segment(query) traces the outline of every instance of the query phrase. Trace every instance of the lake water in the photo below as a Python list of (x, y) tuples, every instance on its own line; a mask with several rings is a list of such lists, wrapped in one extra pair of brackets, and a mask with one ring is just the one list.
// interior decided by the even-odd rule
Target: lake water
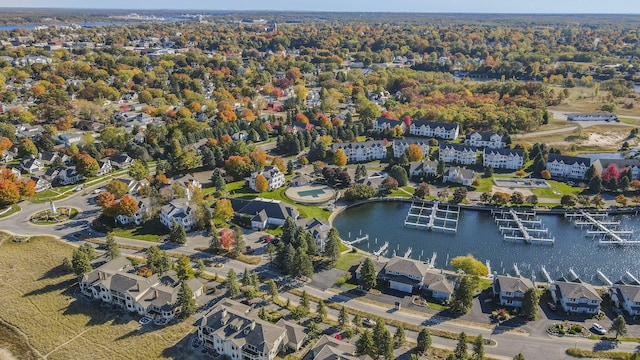
[[(369, 234), (369, 241), (357, 244), (358, 249), (374, 252), (387, 240), (390, 244), (386, 257), (391, 257), (394, 249), (399, 256), (403, 255), (410, 246), (413, 250), (410, 258), (424, 260), (431, 257), (433, 252), (437, 252), (435, 266), (439, 268), (449, 268), (448, 259), (461, 255), (472, 254), (481, 261), (490, 260), (492, 271), (513, 274), (513, 263), (517, 264), (523, 276), (531, 278), (533, 274), (538, 281), (543, 281), (540, 270), (543, 265), (554, 279), (567, 274), (571, 267), (583, 280), (598, 284), (595, 274), (598, 268), (615, 283), (627, 270), (637, 277), (640, 273), (640, 246), (616, 247), (599, 246), (598, 241), (586, 236), (586, 230), (576, 227), (573, 223), (562, 216), (550, 215), (537, 216), (555, 239), (555, 244), (551, 246), (504, 242), (498, 228), (489, 212), (471, 211), (462, 211), (460, 215), (457, 234), (451, 234), (403, 227), (404, 220), (411, 204), (404, 202), (380, 202), (366, 204), (346, 210), (334, 220), (334, 224), (343, 239), (348, 240), (350, 234), (352, 240), (362, 234)], [(622, 228), (635, 230), (634, 240), (638, 239), (640, 232), (640, 224), (637, 218), (625, 215), (616, 217), (621, 223)]]

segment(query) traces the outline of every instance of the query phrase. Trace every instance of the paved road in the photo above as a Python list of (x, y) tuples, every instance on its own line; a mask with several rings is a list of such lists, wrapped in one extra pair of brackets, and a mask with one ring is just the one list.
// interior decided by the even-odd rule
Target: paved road
[[(585, 349), (592, 349), (598, 345), (594, 340), (550, 337), (540, 329), (527, 334), (488, 328), (455, 322), (448, 319), (431, 317), (427, 314), (419, 315), (401, 310), (396, 312), (389, 307), (383, 307), (312, 287), (308, 285), (302, 286), (310, 295), (344, 304), (348, 308), (363, 310), (377, 317), (400, 320), (409, 323), (454, 332), (464, 331), (471, 335), (481, 334), (485, 337), (495, 339), (498, 346), (487, 347), (487, 355), (499, 359), (511, 358), (520, 351), (526, 358), (535, 359), (543, 358), (552, 359), (566, 358), (565, 349), (574, 346)], [(78, 208), (82, 210), (74, 220), (59, 225), (41, 226), (31, 224), (27, 220), (30, 215), (38, 211), (48, 208), (48, 204), (21, 203), (22, 211), (0, 220), (0, 229), (14, 234), (25, 235), (37, 235), (44, 234), (56, 236), (74, 245), (78, 245), (82, 242), (73, 235), (79, 233), (90, 234), (89, 224), (99, 213), (100, 209), (89, 200), (94, 196), (92, 190), (102, 185), (97, 185), (76, 193), (64, 200), (55, 202), (57, 206), (68, 206)], [(178, 247), (168, 244), (160, 244), (161, 248), (177, 253), (211, 258), (224, 264), (223, 268), (208, 268), (208, 272), (216, 272), (224, 276), (232, 267), (238, 274), (244, 271), (245, 267), (257, 270), (264, 276), (275, 278), (280, 275), (268, 269), (265, 258), (259, 266), (252, 266), (222, 257), (212, 257), (208, 254), (199, 252), (195, 248), (208, 246), (208, 238), (202, 233), (190, 234), (187, 245)], [(144, 248), (158, 244), (140, 240), (116, 238), (117, 243)], [(455, 341), (434, 337), (434, 346), (449, 348), (455, 347)], [(623, 343), (617, 348), (621, 351), (635, 351), (637, 344), (631, 343)], [(123, 253), (141, 255), (138, 251), (123, 249)], [(248, 243), (254, 241), (260, 234), (250, 234)], [(288, 293), (281, 296), (294, 297)]]

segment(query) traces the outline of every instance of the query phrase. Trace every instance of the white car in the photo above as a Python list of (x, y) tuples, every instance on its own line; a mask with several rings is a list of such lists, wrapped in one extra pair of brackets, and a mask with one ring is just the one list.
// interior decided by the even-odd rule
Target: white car
[(362, 323), (365, 325), (370, 326), (374, 326), (376, 325), (376, 321), (366, 317), (362, 319)]
[(601, 335), (605, 335), (607, 331), (606, 330), (606, 329), (602, 327), (602, 326), (597, 323), (594, 323), (592, 326), (593, 331), (598, 334)]

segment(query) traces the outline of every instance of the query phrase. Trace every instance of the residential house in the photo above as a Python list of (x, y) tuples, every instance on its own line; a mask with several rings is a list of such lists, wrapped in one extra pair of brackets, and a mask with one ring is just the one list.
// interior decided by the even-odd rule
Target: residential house
[(0, 154), (0, 163), (5, 164), (10, 162), (14, 160), (14, 155), (10, 152), (6, 150), (2, 150)]
[(455, 140), (459, 135), (459, 126), (454, 123), (446, 123), (432, 122), (421, 120), (413, 120), (409, 128), (409, 134), (416, 136), (433, 137), (442, 139)]
[(524, 293), (529, 289), (535, 288), (535, 287), (532, 281), (523, 277), (515, 277), (495, 274), (493, 277), (493, 281), (492, 288), (494, 297), (498, 296), (500, 304), (503, 306), (521, 308), (524, 297)]
[(63, 133), (58, 136), (58, 137), (62, 143), (63, 142), (66, 147), (68, 147), (72, 145), (72, 144), (76, 144), (81, 142), (83, 135), (82, 133)]
[(79, 183), (84, 180), (84, 176), (77, 172), (75, 168), (67, 168), (61, 169), (56, 177), (57, 183), (63, 186)]
[(371, 360), (371, 357), (367, 355), (356, 355), (356, 349), (355, 345), (337, 339), (331, 336), (323, 335), (318, 341), (312, 349), (308, 352), (303, 360)]
[(403, 153), (407, 150), (410, 145), (414, 144), (419, 146), (424, 157), (429, 154), (429, 141), (424, 139), (416, 138), (407, 138), (405, 139), (397, 139), (393, 140), (392, 144), (394, 157), (397, 158), (401, 157)]
[(477, 160), (477, 149), (472, 146), (468, 146), (457, 144), (441, 144), (439, 147), (439, 160), (443, 161), (446, 163), (454, 163), (467, 165), (471, 165), (476, 164)]
[(150, 213), (150, 205), (148, 199), (139, 199), (137, 205), (138, 209), (134, 215), (130, 216), (123, 215), (121, 214), (116, 216), (116, 219), (120, 224), (125, 225), (131, 224), (140, 225), (143, 221), (144, 217)]
[(602, 299), (593, 286), (578, 279), (572, 281), (562, 278), (557, 280), (550, 285), (550, 291), (554, 302), (559, 303), (566, 313), (581, 314), (590, 314), (594, 315), (599, 312)]
[(179, 204), (176, 202), (171, 202), (161, 208), (160, 215), (160, 222), (171, 230), (172, 224), (174, 221), (184, 227), (185, 231), (190, 231), (196, 224), (196, 210), (188, 204)]
[(202, 185), (198, 179), (192, 174), (188, 174), (183, 176), (176, 176), (173, 181), (176, 182), (185, 188), (185, 192), (187, 199), (191, 199), (194, 195), (195, 189), (202, 189)]
[(634, 317), (640, 314), (640, 283), (634, 280), (633, 282), (627, 283), (620, 281), (616, 282), (609, 290), (610, 297), (616, 307), (624, 309), (628, 315)]
[(38, 193), (50, 189), (52, 186), (51, 182), (47, 180), (44, 176), (33, 176), (29, 178), (35, 183), (35, 192)]
[(266, 178), (268, 185), (267, 191), (272, 191), (285, 185), (285, 177), (283, 173), (275, 166), (267, 166), (261, 171), (257, 171), (252, 173), (249, 180), (249, 187), (254, 191), (258, 192), (255, 183), (256, 178), (258, 175), (262, 175)]
[(433, 176), (437, 175), (438, 161), (426, 160), (428, 161), (416, 162), (409, 162), (409, 171), (408, 173), (409, 177), (414, 177)]
[(71, 161), (71, 159), (68, 155), (59, 153), (57, 152), (52, 152), (44, 151), (40, 153), (39, 152), (38, 157), (42, 162), (45, 166), (49, 166), (53, 164), (59, 158), (61, 162), (67, 164)]
[(367, 185), (373, 187), (376, 191), (380, 192), (385, 191), (385, 188), (383, 184), (384, 180), (389, 176), (385, 172), (385, 176), (369, 176), (365, 178), (357, 180), (355, 183), (358, 184), (362, 184)]
[(29, 157), (24, 159), (20, 162), (20, 167), (24, 172), (29, 173), (34, 173), (42, 171), (44, 169), (44, 165), (41, 160), (38, 159), (33, 157)]
[(297, 351), (301, 349), (306, 339), (307, 339), (307, 335), (305, 331), (305, 327), (299, 325), (292, 322), (286, 321), (281, 318), (274, 324), (277, 326), (284, 327), (287, 332), (286, 337), (286, 341), (284, 344), (285, 348), (291, 351)]
[(443, 176), (443, 182), (449, 182), (461, 184), (465, 186), (471, 186), (475, 178), (475, 172), (469, 169), (458, 167), (447, 167)]
[(236, 216), (247, 217), (251, 218), (251, 225), (252, 229), (263, 230), (270, 225), (275, 226), (282, 226), (288, 216), (296, 220), (299, 218), (299, 213), (295, 208), (278, 200), (265, 199), (261, 198), (256, 198), (252, 200), (230, 199), (232, 207)]
[(300, 218), (297, 222), (298, 226), (310, 232), (313, 237), (315, 241), (318, 252), (323, 252), (325, 244), (328, 239), (328, 234), (331, 228), (331, 227), (327, 221), (315, 218), (311, 219), (305, 218)]
[[(82, 293), (112, 305), (121, 307), (131, 312), (157, 319), (170, 320), (181, 311), (178, 302), (178, 295), (181, 285), (175, 271), (171, 271), (163, 275), (154, 274), (149, 277), (143, 277), (136, 274), (135, 268), (131, 266), (130, 262), (125, 256), (115, 258), (79, 278), (79, 286)], [(192, 279), (186, 282), (196, 298), (203, 293), (203, 284), (197, 279)]]
[(232, 140), (237, 142), (238, 141), (247, 141), (248, 137), (248, 132), (245, 130), (241, 130), (243, 131), (236, 132), (231, 135)]
[(510, 169), (514, 170), (522, 168), (524, 160), (524, 154), (522, 150), (495, 148), (489, 148), (485, 147), (483, 150), (483, 167), (491, 167), (495, 169)]
[(109, 159), (106, 159), (98, 161), (98, 164), (99, 168), (97, 172), (97, 176), (102, 176), (107, 174), (111, 172), (112, 171), (112, 167), (111, 162)]
[(493, 132), (472, 132), (466, 136), (465, 144), (469, 146), (481, 147), (498, 149), (499, 148), (504, 148), (507, 144), (507, 138), (497, 133)]
[(585, 177), (586, 172), (589, 168), (591, 164), (591, 159), (582, 157), (567, 156), (556, 154), (550, 154), (548, 156), (546, 168), (551, 174), (552, 177), (567, 178), (583, 180)]
[(640, 179), (640, 159), (597, 159), (592, 164), (596, 170), (597, 174), (602, 174), (605, 169), (612, 165), (616, 166), (621, 173), (623, 169), (627, 169), (631, 171), (632, 177), (634, 179)]
[(335, 153), (339, 149), (343, 150), (347, 158), (347, 162), (363, 162), (384, 159), (387, 155), (387, 149), (384, 141), (367, 141), (363, 142), (335, 143), (331, 145), (331, 151)]
[[(258, 317), (257, 311), (250, 307), (230, 299), (224, 299), (215, 306), (201, 318), (198, 328), (198, 338), (202, 340), (205, 348), (227, 356), (231, 359), (271, 360), (275, 358), (279, 352), (288, 348), (292, 345), (296, 346), (304, 341), (304, 335), (299, 326), (283, 320), (275, 324), (263, 320)], [(293, 335), (293, 339), (289, 339), (289, 335)]]
[(294, 187), (305, 186), (311, 184), (313, 181), (311, 177), (307, 175), (303, 174), (299, 174), (293, 176), (290, 181), (290, 186)]
[(110, 159), (112, 166), (117, 168), (120, 169), (126, 169), (130, 167), (133, 163), (134, 159), (129, 156), (125, 153), (118, 153), (111, 156)]
[(406, 123), (403, 121), (378, 117), (373, 123), (373, 130), (376, 131), (387, 131), (393, 129), (397, 126), (399, 126), (402, 128), (403, 132), (406, 131)]
[(115, 181), (118, 181), (122, 183), (127, 186), (127, 193), (132, 194), (137, 194), (142, 186), (143, 186), (143, 181), (146, 182), (146, 180), (141, 181), (133, 180), (135, 179), (120, 178), (116, 178)]

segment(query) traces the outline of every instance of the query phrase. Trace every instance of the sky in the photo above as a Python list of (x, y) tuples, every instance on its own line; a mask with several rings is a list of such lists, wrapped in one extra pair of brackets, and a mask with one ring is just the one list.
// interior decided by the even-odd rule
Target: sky
[(72, 8), (128, 9), (223, 10), (321, 11), (372, 12), (432, 12), (477, 13), (573, 13), (640, 14), (640, 0), (634, 0), (236, 0), (232, 1), (222, 0), (187, 0), (183, 1), (167, 0), (111, 0), (107, 1), (101, 0), (0, 0), (0, 7), (27, 7)]

